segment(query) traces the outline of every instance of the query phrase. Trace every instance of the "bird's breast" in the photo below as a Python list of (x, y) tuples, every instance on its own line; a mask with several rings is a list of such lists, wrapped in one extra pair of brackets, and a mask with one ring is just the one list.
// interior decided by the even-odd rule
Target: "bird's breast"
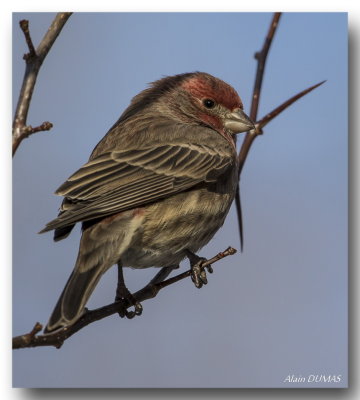
[(177, 194), (158, 202), (145, 207), (143, 223), (139, 228), (129, 249), (121, 258), (124, 265), (136, 268), (157, 267), (176, 265), (185, 257), (184, 248), (195, 252), (208, 243), (217, 231), (223, 224), (227, 215), (234, 197), (236, 186), (235, 174), (232, 173), (215, 183), (205, 184), (198, 188)]

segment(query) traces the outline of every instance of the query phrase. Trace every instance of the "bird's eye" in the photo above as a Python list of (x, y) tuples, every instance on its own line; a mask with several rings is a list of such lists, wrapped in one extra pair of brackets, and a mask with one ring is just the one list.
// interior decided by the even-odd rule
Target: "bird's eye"
[(213, 108), (215, 106), (215, 102), (213, 100), (209, 99), (204, 99), (203, 102), (204, 106), (209, 109)]

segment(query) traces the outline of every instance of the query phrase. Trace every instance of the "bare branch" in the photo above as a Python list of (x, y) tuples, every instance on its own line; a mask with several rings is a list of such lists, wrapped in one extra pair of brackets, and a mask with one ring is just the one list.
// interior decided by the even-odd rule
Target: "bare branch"
[[(235, 249), (231, 247), (229, 247), (223, 252), (221, 252), (217, 254), (217, 255), (210, 259), (205, 261), (202, 265), (202, 267), (209, 267), (209, 266), (227, 256), (232, 255), (236, 253)], [(190, 276), (192, 271), (190, 269), (181, 274), (178, 275), (172, 278), (170, 278), (162, 282), (159, 282), (156, 286), (159, 292), (159, 290), (176, 282)]]
[[(42, 325), (37, 323), (30, 333), (18, 336), (13, 338), (13, 349), (18, 349), (22, 348), (46, 346), (52, 346), (59, 348), (63, 345), (64, 341), (81, 329), (93, 322), (97, 321), (116, 313), (122, 312), (133, 305), (125, 299), (94, 310), (86, 310), (80, 319), (74, 324), (68, 327), (43, 335), (35, 335), (42, 330)], [(133, 294), (133, 296), (137, 302), (141, 302), (156, 296), (160, 290), (190, 276), (191, 274), (191, 269), (170, 279), (165, 280), (175, 267), (165, 267), (160, 270), (152, 280), (144, 288)], [(229, 247), (223, 252), (218, 253), (216, 256), (206, 261), (202, 264), (204, 268), (209, 268), (214, 263), (228, 256), (236, 253), (235, 249)]]
[[(37, 128), (32, 128), (27, 126), (27, 118), (33, 92), (38, 74), (42, 64), (45, 58), (62, 29), (68, 19), (72, 13), (58, 13), (52, 23), (36, 50), (35, 49), (29, 31), (29, 24), (27, 20), (20, 21), (20, 26), (23, 32), (30, 52), (24, 55), (26, 62), (26, 67), (22, 85), (14, 118), (13, 125), (13, 138), (12, 151), (14, 155), (18, 147), (23, 140), (31, 134), (45, 130), (49, 130), (53, 125), (49, 123), (45, 123)], [(46, 124), (46, 129), (42, 127)]]
[[(251, 120), (256, 122), (258, 110), (263, 79), (267, 57), (270, 48), (282, 13), (274, 13), (270, 26), (261, 51), (255, 53), (254, 57), (258, 62), (253, 92), (250, 114)], [(244, 238), (243, 231), (243, 221), (239, 186), (238, 184), (235, 197), (235, 203), (238, 219), (238, 224), (240, 240), (241, 251), (243, 251)], [(243, 165), (240, 164), (240, 159), (244, 154), (244, 147), (250, 148), (252, 142), (248, 132), (244, 139), (238, 156), (239, 164), (238, 174), (240, 180), (240, 177)]]
[(327, 81), (325, 80), (324, 80), (302, 91), (295, 95), (267, 114), (255, 124), (256, 128), (255, 130), (258, 134), (261, 133), (262, 128), (287, 108), (295, 102), (316, 88), (320, 86)]
[[(238, 218), (238, 225), (240, 241), (240, 248), (241, 252), (243, 252), (244, 242), (244, 238), (243, 221), (242, 210), (240, 192), (240, 181), (237, 186), (234, 200)], [(239, 177), (240, 179), (240, 174)]]
[[(256, 75), (253, 92), (251, 108), (250, 117), (253, 121), (257, 121), (257, 116), (260, 98), (262, 84), (265, 68), (267, 58), (269, 50), (277, 28), (281, 14), (282, 13), (274, 13), (273, 18), (271, 23), (261, 51), (255, 53), (255, 57), (258, 62)], [(250, 132), (248, 132), (244, 139), (238, 156), (239, 160), (243, 155), (242, 153), (244, 152), (243, 148), (248, 146), (248, 142), (250, 139)], [(239, 176), (241, 175), (242, 167), (244, 165), (239, 165)]]
[(286, 101), (266, 115), (255, 124), (255, 129), (247, 133), (248, 140), (243, 142), (239, 156), (239, 168), (241, 173), (242, 168), (244, 164), (248, 154), (251, 146), (255, 138), (263, 133), (262, 128), (287, 108), (295, 102), (313, 90), (321, 85), (327, 81), (323, 81), (300, 92)]
[[(240, 180), (241, 173), (252, 144), (255, 138), (263, 133), (262, 128), (282, 112), (296, 101), (316, 88), (324, 83), (326, 81), (323, 81), (306, 89), (289, 99), (269, 113), (267, 114), (255, 124), (255, 129), (248, 132), (247, 133), (242, 143), (238, 156), (239, 167), (238, 171)], [(258, 64), (252, 100), (250, 117), (253, 121), (257, 120), (258, 111), (261, 89), (267, 56), (281, 15), (281, 13), (274, 13), (274, 15), (267, 35), (262, 50), (254, 55), (258, 62)], [(235, 198), (235, 203), (238, 217), (238, 221), (241, 249), (243, 249), (243, 222), (241, 204), (240, 191), (238, 186)]]
[(38, 321), (30, 333), (21, 335), (14, 338), (13, 339), (13, 348), (21, 348), (26, 347), (31, 344), (36, 336), (36, 334), (42, 330), (43, 328), (42, 326)]
[(15, 139), (13, 136), (13, 154), (14, 156), (16, 150), (20, 144), (22, 140), (37, 132), (46, 131), (50, 130), (53, 126), (53, 124), (47, 121), (46, 121), (41, 124), (41, 125), (37, 127), (33, 127), (30, 125), (24, 126), (21, 130), (21, 135), (15, 137)]
[(29, 26), (29, 21), (27, 20), (22, 20), (19, 22), (20, 28), (21, 28), (23, 32), (29, 49), (29, 53), (25, 54), (23, 58), (26, 60), (33, 57), (36, 57), (36, 52), (30, 35)]
[(282, 13), (278, 12), (279, 13), (274, 13), (272, 21), (270, 25), (269, 30), (265, 39), (262, 50), (259, 52), (255, 53), (255, 58), (257, 59), (258, 63), (253, 93), (250, 115), (250, 118), (254, 121), (256, 121), (261, 91), (262, 84), (266, 62), (268, 53), (272, 42)]

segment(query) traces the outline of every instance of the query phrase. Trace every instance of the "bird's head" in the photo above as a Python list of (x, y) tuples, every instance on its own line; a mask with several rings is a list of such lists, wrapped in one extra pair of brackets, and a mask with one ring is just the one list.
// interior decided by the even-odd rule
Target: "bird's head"
[[(254, 124), (243, 110), (243, 105), (240, 98), (235, 89), (225, 82), (209, 74), (201, 72), (194, 72), (165, 77), (152, 83), (150, 87), (134, 97), (129, 107), (125, 111), (118, 122), (128, 120), (140, 114), (144, 117), (144, 123), (148, 122), (150, 118), (156, 118), (163, 117), (187, 124), (207, 126), (218, 132), (228, 141), (234, 145), (233, 134), (244, 132), (254, 129)], [(137, 118), (133, 118), (135, 122)]]
[(180, 85), (187, 94), (191, 103), (191, 107), (194, 117), (198, 119), (203, 123), (210, 126), (214, 129), (219, 130), (226, 130), (233, 134), (244, 132), (254, 128), (254, 124), (243, 111), (243, 105), (239, 96), (235, 90), (229, 85), (223, 81), (208, 74), (204, 73), (194, 73)]

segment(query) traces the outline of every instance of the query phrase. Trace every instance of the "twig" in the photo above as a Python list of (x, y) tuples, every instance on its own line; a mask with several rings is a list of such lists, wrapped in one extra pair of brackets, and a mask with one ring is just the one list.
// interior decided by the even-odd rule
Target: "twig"
[(33, 92), (39, 71), (44, 60), (66, 22), (72, 13), (67, 12), (65, 13), (58, 13), (52, 23), (36, 50), (35, 49), (30, 34), (28, 21), (24, 20), (20, 21), (20, 26), (23, 32), (29, 49), (29, 53), (25, 54), (24, 58), (26, 62), (26, 67), (22, 85), (14, 118), (13, 125), (13, 136), (12, 153), (14, 155), (22, 140), (29, 136), (30, 134), (51, 129), (52, 124), (46, 122), (35, 128), (26, 125), (27, 118)]
[(33, 127), (30, 125), (25, 126), (23, 129), (22, 134), (24, 137), (24, 138), (29, 136), (32, 134), (42, 131), (50, 130), (53, 126), (53, 124), (47, 121), (46, 121), (41, 124), (41, 125), (37, 127)]
[(255, 136), (262, 133), (262, 128), (287, 108), (295, 102), (316, 88), (322, 85), (327, 80), (324, 80), (300, 92), (289, 99), (273, 110), (258, 121), (255, 125), (256, 129), (249, 134)]
[(242, 168), (244, 164), (248, 154), (251, 146), (256, 137), (263, 133), (262, 128), (282, 112), (296, 101), (324, 83), (325, 80), (308, 88), (300, 92), (289, 99), (273, 110), (258, 121), (255, 125), (255, 129), (247, 133), (248, 140), (243, 142), (239, 156), (239, 168), (241, 173)]
[(42, 330), (43, 329), (42, 325), (38, 322), (37, 321), (34, 327), (30, 333), (24, 334), (20, 336), (13, 338), (13, 348), (17, 348), (26, 347), (31, 344), (36, 336), (36, 334)]
[[(269, 50), (277, 28), (281, 14), (282, 13), (274, 13), (274, 15), (271, 23), (261, 51), (254, 54), (258, 62), (256, 76), (254, 86), (251, 106), (250, 117), (255, 122), (257, 118), (259, 104), (262, 84), (265, 68), (267, 58)], [(238, 156), (239, 164), (239, 178), (242, 171), (242, 168), (251, 145), (253, 136), (251, 132), (247, 132), (244, 139)], [(240, 164), (240, 160), (243, 160), (242, 164)]]
[[(240, 181), (237, 186), (234, 200), (238, 218), (238, 225), (240, 241), (240, 248), (241, 252), (243, 252), (244, 242), (244, 238), (243, 221), (242, 210), (240, 192)], [(239, 181), (240, 179), (240, 173), (239, 175)]]
[[(281, 13), (274, 13), (262, 50), (254, 54), (258, 62), (257, 70), (254, 87), (250, 114), (250, 118), (254, 121), (257, 121), (255, 124), (255, 129), (247, 132), (241, 146), (238, 156), (239, 167), (238, 168), (239, 180), (246, 160), (252, 144), (256, 137), (263, 133), (262, 128), (292, 104), (299, 99), (324, 83), (326, 81), (323, 81), (306, 89), (289, 99), (269, 113), (265, 115), (262, 119), (258, 121), (257, 120), (258, 109), (264, 72), (268, 53), (277, 28)], [(243, 249), (243, 222), (239, 184), (238, 186), (235, 198), (235, 203), (238, 217), (238, 221), (241, 249)]]
[[(279, 13), (274, 13), (270, 26), (261, 51), (256, 52), (254, 56), (258, 63), (253, 92), (250, 114), (251, 121), (256, 121), (257, 117), (264, 71), (268, 53), (277, 28), (281, 15), (280, 11)], [(243, 231), (243, 222), (241, 202), (240, 192), (239, 188), (240, 182), (236, 190), (235, 203), (238, 219), (238, 223), (241, 251), (243, 251), (244, 238)], [(249, 132), (245, 135), (238, 157), (239, 161), (244, 152), (244, 146), (247, 147), (250, 140)], [(240, 179), (242, 168), (239, 163), (238, 175)]]
[[(18, 336), (13, 338), (13, 349), (18, 349), (22, 348), (46, 346), (52, 346), (59, 348), (63, 345), (64, 341), (81, 329), (91, 323), (100, 320), (113, 314), (118, 313), (132, 306), (129, 302), (125, 299), (94, 310), (86, 310), (80, 319), (72, 325), (44, 335), (35, 335), (42, 330), (42, 325), (37, 323), (30, 333)], [(191, 275), (191, 269), (170, 279), (164, 280), (175, 267), (167, 267), (161, 269), (152, 280), (143, 288), (132, 295), (136, 301), (141, 302), (156, 296), (160, 290), (185, 278)], [(214, 257), (204, 262), (202, 267), (208, 267), (212, 264), (228, 256), (236, 253), (235, 249), (229, 247), (223, 252), (221, 252)]]
[(23, 58), (26, 60), (27, 60), (33, 57), (36, 57), (36, 52), (30, 35), (29, 26), (29, 21), (27, 20), (22, 20), (19, 22), (20, 28), (21, 28), (23, 32), (29, 49), (29, 53), (25, 54)]
[[(192, 271), (190, 269), (181, 274), (178, 275), (172, 278), (170, 278), (162, 282), (159, 282), (156, 286), (157, 289), (158, 287), (158, 291), (163, 288), (168, 286), (178, 281), (188, 277), (190, 276)], [(217, 255), (210, 259), (205, 261), (202, 265), (202, 267), (209, 267), (209, 266), (227, 256), (232, 255), (236, 253), (235, 249), (231, 247), (229, 247), (223, 252), (221, 252), (217, 254)]]
[(256, 76), (254, 86), (251, 108), (250, 114), (250, 118), (256, 122), (258, 109), (260, 98), (261, 90), (265, 67), (268, 53), (271, 45), (282, 13), (278, 12), (279, 13), (274, 13), (273, 18), (271, 23), (261, 51), (254, 54), (258, 62)]

